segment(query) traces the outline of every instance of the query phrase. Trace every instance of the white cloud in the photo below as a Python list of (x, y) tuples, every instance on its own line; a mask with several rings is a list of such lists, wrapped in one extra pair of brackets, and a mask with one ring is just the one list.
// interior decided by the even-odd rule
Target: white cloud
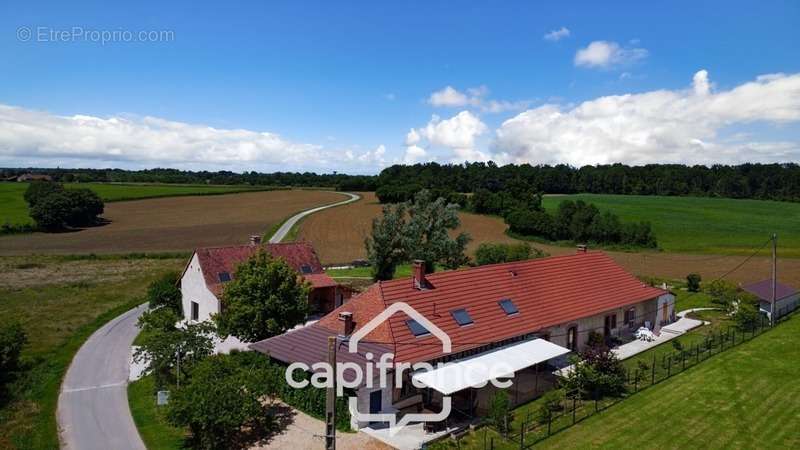
[(427, 139), (430, 143), (434, 145), (452, 148), (472, 148), (475, 144), (475, 139), (488, 130), (487, 126), (476, 116), (468, 111), (463, 111), (449, 119), (442, 120), (435, 114), (425, 127), (418, 130), (419, 134)]
[(567, 28), (562, 26), (559, 30), (553, 30), (543, 36), (544, 39), (549, 41), (556, 42), (562, 39), (570, 36), (570, 30)]
[(428, 100), (428, 103), (437, 107), (460, 107), (468, 105), (471, 101), (469, 97), (450, 86), (446, 86), (446, 87), (431, 94)]
[(594, 68), (608, 68), (613, 66), (629, 64), (648, 57), (648, 52), (645, 48), (627, 47), (623, 48), (618, 43), (609, 41), (593, 41), (585, 48), (579, 49), (576, 53), (574, 59), (575, 66)]
[(405, 141), (405, 145), (407, 146), (411, 146), (415, 145), (420, 142), (421, 138), (419, 134), (416, 130), (412, 128), (407, 134)]
[(385, 166), (385, 147), (381, 146), (373, 150), (357, 156), (352, 149), (331, 150), (321, 145), (291, 141), (275, 133), (236, 129), (226, 129), (168, 120), (155, 117), (114, 116), (105, 118), (87, 115), (60, 116), (45, 112), (0, 104), (0, 162), (7, 165), (27, 165), (80, 167), (125, 167), (134, 168), (159, 166), (201, 169), (255, 170), (286, 170), (373, 169)]
[(486, 113), (499, 113), (509, 111), (516, 111), (526, 109), (531, 103), (531, 101), (511, 101), (487, 99), (490, 92), (487, 86), (483, 85), (476, 87), (467, 88), (466, 92), (462, 92), (448, 85), (444, 88), (431, 94), (428, 99), (428, 103), (436, 107), (470, 107)]
[(487, 155), (476, 149), (476, 140), (488, 131), (488, 127), (474, 114), (465, 110), (448, 119), (442, 119), (434, 114), (426, 126), (416, 129), (411, 129), (406, 137), (407, 150), (403, 160), (416, 162), (433, 159), (424, 146), (444, 148), (452, 152), (452, 161), (457, 162), (483, 160), (487, 160)]
[(726, 91), (712, 93), (707, 71), (696, 72), (691, 88), (682, 90), (660, 90), (642, 93), (601, 97), (572, 107), (566, 107), (550, 104), (526, 111), (504, 122), (497, 131), (493, 147), (495, 159), (501, 162), (530, 163), (566, 163), (578, 165), (621, 162), (628, 164), (665, 163), (687, 163), (691, 164), (784, 161), (797, 161), (800, 157), (800, 142), (753, 140), (753, 136), (739, 135), (747, 140), (724, 138), (726, 128), (756, 123), (783, 124), (800, 122), (800, 74), (764, 76)]
[(403, 164), (413, 164), (424, 161), (428, 160), (428, 155), (425, 149), (415, 145), (411, 145), (407, 147), (407, 148), (402, 161)]

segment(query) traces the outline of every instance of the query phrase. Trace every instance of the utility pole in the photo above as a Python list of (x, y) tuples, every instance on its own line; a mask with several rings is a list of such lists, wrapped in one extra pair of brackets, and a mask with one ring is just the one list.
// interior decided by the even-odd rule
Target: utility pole
[(775, 316), (776, 312), (777, 278), (777, 234), (773, 232), (772, 239), (772, 270), (771, 303), (770, 324), (774, 326), (776, 318)]
[(325, 450), (335, 450), (335, 416), (336, 388), (335, 384), (336, 378), (336, 342), (337, 338), (334, 336), (328, 336), (328, 361), (331, 374), (326, 393), (326, 413), (325, 417), (326, 421)]

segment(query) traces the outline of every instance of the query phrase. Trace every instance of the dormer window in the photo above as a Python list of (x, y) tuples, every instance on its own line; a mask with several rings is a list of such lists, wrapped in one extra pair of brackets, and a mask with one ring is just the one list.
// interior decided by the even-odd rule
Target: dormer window
[(474, 323), (472, 319), (466, 310), (467, 309), (458, 309), (450, 312), (452, 316), (459, 326), (465, 326)]
[(423, 326), (413, 319), (410, 319), (406, 321), (407, 326), (415, 337), (420, 337), (425, 336), (431, 333)]
[(218, 273), (218, 278), (221, 283), (223, 283), (231, 281), (231, 276), (229, 272), (222, 272)]
[(499, 304), (499, 305), (508, 316), (513, 315), (518, 313), (519, 312), (517, 308), (514, 304), (511, 299), (503, 299), (497, 303)]

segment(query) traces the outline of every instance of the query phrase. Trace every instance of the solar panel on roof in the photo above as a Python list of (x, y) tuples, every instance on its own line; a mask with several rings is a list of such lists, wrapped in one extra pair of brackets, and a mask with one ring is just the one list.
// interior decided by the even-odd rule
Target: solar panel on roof
[(218, 274), (218, 278), (220, 282), (227, 282), (231, 281), (231, 277), (230, 273), (226, 272), (221, 272), (219, 273)]
[(430, 332), (424, 327), (415, 320), (414, 319), (410, 319), (406, 321), (407, 326), (415, 337), (418, 337), (430, 334)]
[(510, 299), (503, 299), (498, 303), (507, 315), (510, 315), (518, 313), (518, 309)]
[(301, 272), (304, 274), (308, 274), (312, 273), (312, 268), (308, 265), (305, 264), (301, 266)]
[(473, 323), (472, 319), (466, 310), (467, 309), (458, 309), (450, 312), (456, 322), (461, 326), (469, 325)]

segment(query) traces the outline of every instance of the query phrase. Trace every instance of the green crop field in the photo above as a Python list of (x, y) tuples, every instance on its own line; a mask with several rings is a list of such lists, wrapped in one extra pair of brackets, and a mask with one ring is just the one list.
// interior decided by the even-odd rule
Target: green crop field
[[(93, 183), (73, 184), (67, 183), (66, 188), (88, 188), (98, 193), (104, 201), (108, 202), (149, 198), (189, 195), (203, 195), (233, 193), (237, 192), (268, 189), (263, 187), (259, 188), (253, 188), (246, 186), (218, 186), (196, 185), (144, 184), (125, 184)], [(0, 224), (6, 223), (14, 225), (33, 224), (28, 214), (28, 209), (23, 197), (29, 183), (0, 183)]]
[(575, 200), (580, 199), (594, 204), (602, 211), (610, 211), (617, 214), (622, 220), (645, 220), (651, 222), (660, 246), (664, 250), (674, 252), (722, 254), (749, 254), (753, 245), (763, 243), (773, 231), (778, 234), (782, 257), (800, 257), (800, 203), (696, 197), (671, 197), (580, 194), (564, 196), (546, 196), (543, 201), (546, 210), (555, 210), (560, 202), (567, 199)]

